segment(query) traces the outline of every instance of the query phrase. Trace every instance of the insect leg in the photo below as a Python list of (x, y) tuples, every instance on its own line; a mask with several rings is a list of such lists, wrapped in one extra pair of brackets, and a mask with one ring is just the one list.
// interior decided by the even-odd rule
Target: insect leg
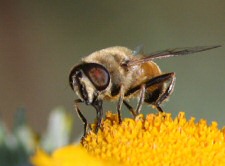
[(145, 89), (146, 91), (145, 86), (145, 85), (144, 83), (141, 87), (139, 100), (137, 105), (136, 112), (134, 109), (126, 100), (123, 100), (123, 102), (128, 109), (132, 114), (135, 118), (138, 114), (140, 114), (141, 109), (144, 101), (145, 95)]
[(176, 73), (171, 73), (169, 80), (170, 82), (168, 85), (168, 87), (166, 89), (159, 97), (156, 101), (155, 104), (154, 104), (159, 112), (163, 112), (162, 108), (160, 106), (161, 103), (167, 98), (171, 95), (174, 89), (176, 79), (175, 74)]
[(120, 90), (120, 95), (119, 100), (117, 105), (117, 109), (119, 122), (120, 124), (122, 122), (121, 115), (121, 110), (123, 102), (124, 96), (124, 87), (122, 84)]
[(132, 114), (135, 118), (136, 117), (136, 113), (133, 107), (125, 100), (123, 100), (124, 105), (125, 105)]
[(79, 99), (77, 99), (73, 102), (75, 102), (75, 109), (77, 113), (79, 118), (81, 119), (84, 125), (84, 130), (83, 137), (85, 137), (87, 133), (88, 129), (87, 121), (83, 114), (81, 112), (78, 106), (78, 103), (82, 103), (83, 101)]
[(101, 124), (103, 116), (103, 113), (102, 102), (103, 104), (102, 100), (95, 100), (92, 104), (92, 106), (96, 109), (97, 117), (97, 124), (95, 132), (97, 133), (99, 129), (101, 126)]
[[(175, 81), (175, 73), (171, 72), (173, 73), (167, 73), (153, 78), (149, 80), (144, 83), (146, 89), (151, 88), (149, 87), (157, 85), (161, 86), (165, 83), (169, 81), (170, 81), (169, 84), (168, 88), (164, 91), (160, 89), (156, 89), (156, 90), (149, 94), (147, 94), (147, 98), (145, 97), (144, 101), (150, 104), (154, 105), (159, 112), (163, 112), (162, 108), (159, 105), (173, 92)], [(125, 95), (126, 96), (128, 96), (140, 90), (142, 85), (139, 85), (129, 90)], [(146, 92), (145, 94), (146, 96), (146, 93), (148, 92)]]
[(140, 96), (136, 110), (136, 115), (140, 114), (141, 109), (144, 101), (145, 96), (145, 92), (146, 88), (145, 90), (145, 85), (144, 83), (141, 87)]

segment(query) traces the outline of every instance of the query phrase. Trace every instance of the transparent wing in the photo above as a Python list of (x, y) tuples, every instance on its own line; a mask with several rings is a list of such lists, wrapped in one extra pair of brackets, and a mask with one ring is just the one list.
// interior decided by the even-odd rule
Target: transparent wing
[(143, 49), (144, 51), (144, 46), (145, 45), (141, 44), (139, 45), (133, 50), (132, 54), (135, 56), (139, 54), (143, 54), (144, 53)]
[(131, 66), (147, 62), (148, 61), (152, 61), (152, 60), (165, 58), (178, 56), (182, 56), (191, 54), (195, 53), (212, 49), (216, 48), (221, 47), (220, 45), (216, 45), (214, 46), (201, 46), (193, 47), (179, 48), (169, 49), (161, 51), (147, 55), (146, 56), (142, 58), (129, 61), (125, 64), (122, 65), (127, 66)]

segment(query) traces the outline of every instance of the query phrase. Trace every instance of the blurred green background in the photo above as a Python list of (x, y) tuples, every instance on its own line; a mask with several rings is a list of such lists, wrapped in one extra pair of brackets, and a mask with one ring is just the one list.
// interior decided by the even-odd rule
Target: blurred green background
[[(164, 109), (175, 116), (180, 111), (185, 111), (188, 117), (193, 116), (206, 119), (210, 122), (214, 120), (219, 122), (220, 127), (225, 125), (225, 48), (225, 1), (221, 0), (209, 1), (197, 0), (183, 1), (176, 0), (168, 1), (164, 0), (154, 1), (147, 0), (143, 1), (49, 1), (34, 1), (23, 0), (13, 2), (9, 1), (1, 2), (0, 7), (0, 117), (11, 127), (14, 115), (18, 107), (25, 107), (27, 111), (28, 122), (36, 130), (40, 132), (45, 130), (49, 111), (60, 104), (75, 115), (74, 134), (78, 135), (83, 129), (81, 121), (74, 112), (73, 101), (76, 97), (68, 85), (68, 74), (73, 65), (79, 63), (80, 58), (102, 48), (118, 45), (134, 48), (138, 45), (144, 44), (146, 53), (154, 52), (168, 48), (207, 45), (222, 45), (224, 47), (186, 57), (180, 57), (160, 60), (156, 60), (163, 72), (176, 72), (177, 78), (175, 90), (169, 101), (164, 104)], [(95, 112), (91, 107), (81, 106), (81, 109), (91, 122), (95, 116)], [(108, 110), (116, 107), (116, 103), (106, 103), (104, 109)], [(123, 117), (129, 115), (128, 111), (124, 108)], [(144, 113), (149, 112), (149, 108), (144, 106)], [(157, 112), (151, 108), (150, 112)]]

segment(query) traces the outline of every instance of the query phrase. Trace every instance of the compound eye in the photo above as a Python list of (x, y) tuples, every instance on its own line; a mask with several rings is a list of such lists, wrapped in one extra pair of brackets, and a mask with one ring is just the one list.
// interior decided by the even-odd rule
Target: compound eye
[(86, 71), (85, 71), (89, 78), (96, 88), (96, 89), (100, 91), (106, 89), (109, 83), (110, 79), (109, 73), (108, 72), (106, 68), (101, 65), (93, 63), (88, 63), (90, 64), (85, 64), (87, 65), (86, 67)]

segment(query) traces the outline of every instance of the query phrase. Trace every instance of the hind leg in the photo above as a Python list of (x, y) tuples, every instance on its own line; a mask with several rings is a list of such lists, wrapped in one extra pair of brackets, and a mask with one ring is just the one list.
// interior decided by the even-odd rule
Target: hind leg
[[(129, 90), (125, 95), (126, 96), (128, 96), (136, 92), (142, 88), (142, 85), (145, 85), (145, 90), (154, 86), (156, 89), (152, 92), (151, 93), (147, 91), (146, 92), (144, 98), (144, 102), (148, 103), (154, 106), (159, 112), (163, 112), (162, 107), (161, 109), (160, 104), (172, 94), (174, 88), (176, 77), (175, 78), (175, 73), (171, 72), (173, 73), (167, 73), (153, 78), (147, 81), (141, 85), (135, 87)], [(133, 115), (134, 110), (125, 100), (124, 103), (127, 107), (132, 113)], [(162, 87), (165, 86), (165, 88)], [(142, 98), (141, 95), (140, 98)], [(138, 105), (140, 105), (139, 103)]]
[[(168, 73), (167, 77), (164, 78), (168, 78), (162, 82), (160, 83), (164, 84), (165, 87), (160, 90), (155, 90), (157, 91), (153, 92), (152, 99), (151, 97), (147, 100), (146, 98), (145, 102), (152, 104), (158, 111), (162, 113), (163, 112), (164, 112), (160, 105), (161, 105), (161, 103), (167, 99), (172, 93), (174, 89), (176, 77), (175, 78), (175, 73)], [(156, 79), (156, 80), (162, 77), (164, 77), (164, 75), (160, 76), (157, 77), (152, 79)]]

